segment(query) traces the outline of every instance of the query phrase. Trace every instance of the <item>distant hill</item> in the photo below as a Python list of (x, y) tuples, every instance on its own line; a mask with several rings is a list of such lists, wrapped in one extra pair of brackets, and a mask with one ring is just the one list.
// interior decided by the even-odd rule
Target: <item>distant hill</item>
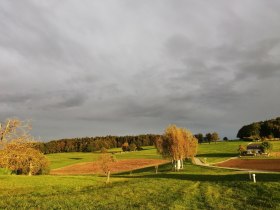
[(238, 132), (237, 137), (241, 139), (253, 139), (251, 140), (265, 138), (271, 139), (274, 138), (280, 138), (280, 117), (275, 118), (277, 119), (265, 120), (267, 121), (254, 122), (248, 125), (244, 125)]

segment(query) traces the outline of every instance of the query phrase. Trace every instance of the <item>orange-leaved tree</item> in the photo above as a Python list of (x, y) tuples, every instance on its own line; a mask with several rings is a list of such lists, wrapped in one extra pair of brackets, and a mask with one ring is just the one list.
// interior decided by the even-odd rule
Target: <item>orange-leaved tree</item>
[(106, 184), (110, 182), (110, 176), (112, 168), (112, 163), (116, 161), (115, 160), (113, 156), (109, 153), (102, 153), (99, 158), (99, 161), (100, 167), (102, 171), (107, 177)]
[(24, 122), (17, 119), (9, 119), (4, 123), (0, 123), (0, 167), (8, 169), (17, 174), (28, 174), (30, 175), (47, 173), (49, 169), (49, 162), (47, 158), (39, 151), (35, 149), (35, 141), (33, 141), (33, 137), (28, 133), (31, 127), (29, 122)]
[(187, 158), (191, 158), (195, 156), (197, 152), (198, 141), (193, 135), (190, 131), (184, 128), (179, 128), (175, 126), (177, 125), (170, 125), (165, 129), (165, 133), (156, 141), (156, 147), (159, 153), (165, 158), (170, 158), (173, 164), (176, 171), (183, 169), (183, 160)]

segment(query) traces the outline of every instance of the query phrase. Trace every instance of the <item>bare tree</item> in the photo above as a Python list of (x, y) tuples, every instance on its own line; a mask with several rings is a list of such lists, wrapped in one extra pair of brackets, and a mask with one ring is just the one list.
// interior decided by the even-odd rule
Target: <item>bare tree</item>
[(156, 147), (159, 153), (165, 158), (170, 158), (173, 164), (176, 171), (183, 169), (183, 160), (186, 158), (190, 158), (194, 156), (197, 152), (197, 149), (198, 141), (189, 130), (182, 128), (177, 128), (176, 125), (170, 125), (170, 126), (166, 128), (164, 135), (156, 141)]

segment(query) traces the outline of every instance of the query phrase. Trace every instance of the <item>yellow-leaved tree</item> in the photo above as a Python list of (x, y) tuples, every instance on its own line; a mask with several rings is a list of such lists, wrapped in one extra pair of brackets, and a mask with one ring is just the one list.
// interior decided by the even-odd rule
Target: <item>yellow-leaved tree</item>
[(198, 141), (190, 131), (184, 128), (179, 128), (175, 125), (170, 125), (165, 129), (165, 133), (156, 142), (156, 147), (159, 153), (165, 158), (170, 158), (173, 164), (176, 171), (183, 169), (183, 160), (187, 158), (191, 158), (195, 156), (197, 152)]
[(0, 123), (0, 167), (8, 169), (17, 174), (26, 174), (31, 175), (40, 174), (44, 174), (48, 173), (49, 169), (49, 162), (45, 155), (35, 148), (35, 142), (32, 137), (29, 133), (31, 126), (29, 122), (24, 122), (17, 119), (7, 119), (4, 123)]

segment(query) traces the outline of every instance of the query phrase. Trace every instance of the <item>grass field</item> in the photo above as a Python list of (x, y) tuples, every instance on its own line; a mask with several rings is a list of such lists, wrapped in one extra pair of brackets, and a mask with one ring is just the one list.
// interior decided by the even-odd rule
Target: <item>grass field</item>
[[(229, 158), (238, 156), (239, 154), (237, 150), (240, 144), (246, 147), (250, 142), (240, 141), (227, 141), (225, 142), (220, 142), (208, 144), (209, 143), (204, 143), (199, 145), (197, 157), (201, 159), (203, 161), (205, 161), (205, 157), (207, 163), (215, 163), (223, 161), (229, 159)], [(270, 141), (273, 145), (273, 151), (280, 151), (280, 141)], [(262, 157), (246, 157), (249, 158), (264, 158)]]
[[(280, 209), (280, 173), (260, 173), (256, 174), (257, 184), (250, 181), (246, 172), (196, 166), (186, 162), (184, 170), (180, 172), (171, 172), (171, 164), (166, 164), (159, 167), (159, 173), (155, 174), (154, 167), (145, 168), (123, 173), (113, 174), (109, 185), (105, 185), (106, 178), (95, 175), (75, 176), (28, 176), (0, 175), (0, 209), (257, 209)], [(217, 162), (238, 155), (237, 151), (238, 145), (242, 144), (246, 145), (247, 142), (233, 141), (235, 142), (222, 142), (199, 145), (198, 156), (201, 158), (206, 158), (210, 162)], [(100, 153), (60, 153), (47, 155), (52, 163), (51, 168), (60, 168), (64, 166), (82, 162), (89, 162), (97, 159)], [(160, 158), (154, 147), (146, 147), (143, 151), (115, 154), (118, 159), (131, 159), (138, 158), (143, 159)], [(274, 142), (274, 150), (280, 149), (280, 142)], [(2, 175), (4, 171), (2, 168)]]
[[(229, 141), (225, 142), (220, 142), (208, 144), (208, 143), (199, 144), (197, 157), (204, 161), (206, 157), (207, 163), (214, 163), (226, 160), (227, 159), (238, 156), (239, 153), (237, 151), (239, 145), (243, 145), (245, 146), (250, 142), (238, 141)], [(99, 152), (93, 153), (87, 153), (75, 152), (73, 153), (62, 153), (48, 154), (47, 156), (51, 162), (51, 169), (60, 168), (65, 166), (83, 162), (89, 162), (97, 160), (100, 154)], [(142, 151), (115, 153), (115, 157), (118, 159), (161, 159), (161, 157), (153, 146), (146, 146)], [(280, 151), (280, 141), (273, 142), (273, 151)], [(107, 150), (110, 152), (121, 152), (121, 148), (115, 148)], [(259, 156), (255, 158), (260, 158)]]
[[(47, 156), (51, 162), (51, 169), (61, 168), (62, 167), (78, 163), (87, 162), (89, 162), (97, 160), (100, 154), (100, 152), (90, 153), (74, 152), (70, 152), (72, 153), (62, 153), (48, 154)], [(116, 153), (115, 156), (118, 159), (161, 159), (161, 157), (156, 151), (155, 147), (151, 146), (144, 147), (144, 150), (141, 151), (129, 152)], [(119, 152), (122, 150), (119, 148), (116, 148), (108, 150), (110, 152)]]
[(0, 209), (111, 209), (280, 209), (280, 184), (279, 182), (280, 174), (257, 174), (257, 183), (250, 182), (247, 174), (219, 169), (211, 169), (187, 164), (183, 172), (170, 172), (170, 163), (159, 168), (159, 173), (155, 175), (153, 167), (134, 171), (132, 174), (128, 173), (113, 175), (111, 184), (104, 185), (105, 177), (91, 176), (35, 176), (31, 177), (25, 176), (0, 176), (1, 187), (0, 185)]

